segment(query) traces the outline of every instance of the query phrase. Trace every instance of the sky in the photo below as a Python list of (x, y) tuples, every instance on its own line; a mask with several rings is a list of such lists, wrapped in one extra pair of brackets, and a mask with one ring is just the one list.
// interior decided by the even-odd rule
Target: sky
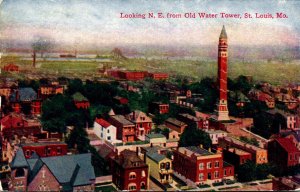
[[(32, 42), (41, 37), (53, 41), (57, 44), (68, 44), (80, 46), (89, 45), (127, 45), (131, 44), (162, 45), (211, 45), (216, 43), (223, 25), (225, 25), (230, 43), (234, 45), (268, 45), (275, 46), (279, 45), (294, 46), (300, 46), (300, 1), (294, 0), (254, 0), (250, 1), (232, 0), (173, 0), (63, 0), (2, 0), (0, 7), (0, 40), (9, 40), (25, 42)], [(161, 12), (165, 14), (170, 13), (178, 13), (182, 14), (192, 12), (221, 13), (219, 12), (243, 14), (250, 13), (253, 15), (256, 13), (270, 13), (275, 16), (275, 12), (283, 12), (289, 17), (285, 19), (223, 19), (219, 18), (215, 19), (190, 19), (186, 18), (176, 19), (124, 19), (120, 18), (120, 13), (143, 13), (147, 14), (150, 12), (156, 13)]]

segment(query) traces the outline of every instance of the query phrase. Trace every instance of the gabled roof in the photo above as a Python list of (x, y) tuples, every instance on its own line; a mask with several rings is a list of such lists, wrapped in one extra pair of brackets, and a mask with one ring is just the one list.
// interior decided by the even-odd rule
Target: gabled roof
[(281, 145), (283, 149), (289, 153), (296, 152), (300, 152), (296, 146), (294, 144), (291, 139), (287, 138), (279, 138), (275, 140)]
[(141, 122), (152, 122), (152, 119), (149, 117), (143, 112), (138, 110), (135, 110), (126, 116), (132, 121), (136, 123)]
[(121, 152), (119, 156), (115, 159), (116, 162), (124, 168), (143, 167), (147, 166), (147, 164), (139, 158), (139, 157), (136, 153), (136, 152), (126, 149), (125, 150)]
[(107, 114), (110, 116), (116, 115), (115, 114), (115, 113), (113, 109), (110, 109), (109, 113)]
[(10, 165), (11, 168), (16, 168), (27, 167), (29, 166), (23, 152), (22, 148), (19, 148), (16, 153), (15, 156), (12, 161)]
[[(16, 92), (12, 93), (10, 97), (10, 101), (14, 102), (19, 101), (29, 101), (36, 100), (37, 98), (37, 94), (31, 87), (27, 87), (25, 88), (19, 88)], [(17, 97), (17, 92), (18, 90), (19, 98), (17, 98)]]
[(100, 125), (105, 128), (109, 128), (107, 127), (111, 126), (111, 124), (105, 120), (101, 118), (96, 118), (95, 122), (96, 122)]
[(76, 101), (87, 101), (89, 100), (80, 93), (81, 92), (76, 92), (76, 93), (72, 95), (73, 100)]

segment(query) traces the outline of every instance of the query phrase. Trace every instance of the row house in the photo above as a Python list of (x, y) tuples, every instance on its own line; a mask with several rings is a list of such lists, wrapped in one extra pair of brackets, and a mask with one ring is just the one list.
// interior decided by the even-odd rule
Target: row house
[(136, 140), (136, 131), (135, 133), (136, 128), (135, 124), (125, 118), (125, 116), (121, 115), (115, 115), (109, 117), (108, 122), (110, 123), (117, 128), (117, 132), (116, 137), (118, 140), (122, 140), (124, 142), (132, 142)]
[(245, 163), (249, 160), (252, 160), (252, 156), (251, 153), (247, 152), (237, 148), (230, 148), (228, 147), (222, 150), (224, 160), (229, 163), (233, 165), (234, 165), (235, 168), (237, 168), (241, 165)]
[(120, 190), (139, 191), (148, 189), (148, 176), (149, 166), (138, 156), (137, 152), (131, 151), (127, 149), (119, 153), (121, 154), (112, 158), (112, 162), (111, 166), (112, 172), (112, 178), (113, 182), (117, 187)]
[(149, 77), (155, 80), (166, 80), (170, 77), (169, 76), (167, 73), (163, 73), (153, 72), (152, 73), (148, 73), (148, 77)]
[(60, 85), (53, 83), (54, 84), (42, 85), (40, 86), (38, 92), (39, 97), (44, 100), (45, 99), (51, 96), (53, 96), (59, 94), (63, 94), (64, 92), (64, 87)]
[(120, 71), (118, 72), (118, 76), (120, 79), (124, 79), (133, 81), (142, 80), (146, 77), (147, 73), (146, 71)]
[(291, 139), (287, 138), (278, 138), (273, 140), (268, 143), (268, 153), (269, 161), (276, 164), (281, 168), (284, 170), (292, 166), (298, 165), (300, 161), (300, 153), (299, 149), (295, 146)]
[(96, 119), (94, 123), (94, 127), (93, 129), (95, 134), (100, 138), (107, 141), (112, 143), (116, 142), (117, 138), (116, 139), (117, 133), (117, 128), (110, 123), (105, 120), (101, 118), (96, 118)]
[(291, 139), (295, 146), (300, 150), (300, 130), (281, 130), (280, 135), (282, 137)]
[(246, 143), (234, 138), (230, 137), (219, 138), (219, 145), (224, 148), (230, 147), (229, 148), (233, 147), (247, 152), (251, 154), (252, 158), (253, 161), (257, 164), (269, 163), (268, 162), (268, 152), (267, 150), (250, 144)]
[(155, 113), (161, 114), (165, 114), (169, 113), (169, 104), (160, 102), (153, 102), (149, 104), (149, 112), (153, 114), (157, 114)]
[(11, 169), (11, 175), (9, 183), (9, 191), (93, 191), (95, 188), (95, 176), (94, 169), (91, 163), (91, 154), (66, 155), (62, 156), (46, 157), (39, 157), (35, 152), (30, 159), (26, 159), (22, 148), (17, 151), (13, 160), (10, 165)]
[(185, 123), (174, 118), (169, 118), (167, 119), (166, 119), (164, 123), (167, 128), (168, 126), (168, 128), (177, 132), (180, 134), (182, 134), (185, 129), (188, 125)]
[(295, 109), (298, 105), (298, 102), (296, 98), (295, 99), (292, 95), (281, 93), (277, 93), (279, 94), (275, 94), (275, 98), (277, 103), (284, 104), (287, 108), (291, 110)]
[(31, 135), (36, 135), (41, 133), (41, 124), (39, 120), (35, 118), (26, 118), (23, 114), (15, 113), (10, 113), (2, 118), (0, 121), (1, 125), (1, 129), (2, 135), (5, 138), (11, 138), (15, 135), (17, 135), (20, 137), (24, 136), (27, 137)]
[(209, 129), (210, 130), (205, 130), (206, 134), (207, 132), (211, 140), (213, 145), (218, 145), (218, 142), (220, 138), (228, 137), (227, 136), (227, 132), (221, 130), (217, 130)]
[(76, 93), (72, 95), (73, 100), (76, 107), (76, 108), (81, 109), (88, 109), (90, 107), (90, 103), (88, 99), (81, 94), (80, 92), (76, 92)]
[(172, 164), (172, 160), (168, 158), (164, 155), (157, 152), (153, 152), (155, 153), (146, 153), (146, 162), (149, 166), (151, 168), (150, 170), (150, 174), (154, 179), (163, 184), (169, 184), (173, 182), (172, 176), (173, 170)]
[(23, 148), (24, 154), (26, 159), (31, 158), (34, 153), (35, 153), (40, 157), (45, 157), (58, 156), (67, 155), (68, 149), (68, 147), (66, 143), (62, 142), (36, 142), (32, 143), (27, 143), (21, 144), (22, 150)]
[(265, 103), (268, 108), (274, 108), (275, 106), (275, 99), (270, 95), (259, 90), (252, 89), (249, 93), (248, 95), (250, 99), (259, 101)]
[(287, 111), (280, 110), (276, 108), (277, 109), (274, 109), (266, 111), (266, 113), (270, 119), (277, 119), (279, 116), (285, 120), (285, 124), (284, 124), (280, 127), (283, 129), (290, 129), (294, 130), (295, 129), (300, 128), (300, 119), (299, 115), (286, 112)]
[(28, 87), (24, 88), (20, 88), (13, 91), (15, 92), (12, 92), (9, 99), (11, 108), (13, 112), (20, 113), (22, 112), (26, 114), (40, 115), (41, 113), (41, 107), (42, 103), (40, 99), (37, 98), (37, 94), (32, 88)]
[(205, 184), (203, 183), (209, 184), (213, 183), (220, 182), (224, 179), (234, 179), (234, 167), (223, 160), (222, 153), (218, 151), (215, 154), (210, 151), (202, 148), (191, 146), (193, 147), (180, 147), (173, 151), (173, 157), (174, 155), (173, 164), (174, 171), (180, 174), (194, 182), (198, 184)]
[(187, 125), (194, 124), (198, 127), (196, 128), (203, 129), (208, 129), (208, 127), (205, 120), (199, 117), (194, 116), (187, 113), (182, 113), (180, 114), (179, 114), (177, 118), (178, 120), (183, 122), (187, 124)]
[(136, 137), (138, 137), (142, 140), (144, 140), (145, 135), (150, 133), (152, 126), (152, 119), (149, 117), (143, 112), (138, 110), (134, 110), (134, 111), (127, 115), (126, 116), (127, 119), (131, 121), (131, 122), (135, 124)]

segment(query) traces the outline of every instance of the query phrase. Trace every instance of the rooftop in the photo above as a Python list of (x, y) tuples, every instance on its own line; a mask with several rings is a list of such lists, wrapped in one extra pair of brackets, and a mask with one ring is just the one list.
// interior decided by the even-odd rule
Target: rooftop
[(166, 158), (166, 156), (158, 153), (147, 153), (147, 157), (148, 157), (154, 161), (158, 163), (164, 159)]
[(169, 118), (164, 122), (167, 122), (180, 127), (183, 126), (187, 126), (187, 124), (185, 124), (185, 123), (174, 118)]
[(133, 125), (134, 127), (134, 124), (130, 121), (126, 119), (123, 115), (114, 115), (109, 117), (111, 117), (111, 118), (119, 122), (124, 125)]
[(291, 139), (287, 138), (279, 138), (275, 140), (286, 150), (284, 151), (291, 152), (300, 152), (297, 147), (296, 147)]
[(158, 133), (150, 133), (152, 134), (148, 134), (145, 136), (151, 139), (158, 138), (164, 138), (166, 137), (162, 134)]
[(102, 127), (106, 128), (110, 126), (111, 124), (105, 120), (101, 118), (96, 118), (95, 122), (102, 126)]
[(178, 150), (179, 152), (188, 156), (191, 157), (192, 155), (193, 154), (197, 156), (204, 156), (215, 155), (215, 153), (210, 152), (207, 150), (199, 147), (191, 146), (189, 147), (179, 147)]

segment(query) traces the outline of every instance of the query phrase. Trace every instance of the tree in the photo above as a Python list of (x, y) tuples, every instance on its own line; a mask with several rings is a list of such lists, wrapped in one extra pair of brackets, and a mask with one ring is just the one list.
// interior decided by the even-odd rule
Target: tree
[(238, 180), (241, 182), (247, 182), (251, 181), (256, 180), (256, 166), (254, 162), (249, 160), (247, 160), (246, 163), (245, 163), (241, 165), (237, 168)]
[(271, 168), (270, 164), (265, 163), (263, 164), (258, 164), (256, 167), (256, 179), (260, 180), (264, 179), (268, 179), (267, 178), (271, 171), (272, 167)]
[(170, 131), (168, 128), (164, 128), (161, 133), (168, 139), (169, 139), (169, 135)]
[(70, 81), (68, 86), (68, 90), (67, 90), (69, 95), (73, 95), (74, 93), (79, 92), (83, 94), (84, 94), (83, 91), (84, 90), (83, 87), (83, 83), (81, 79), (76, 78), (71, 80)]
[(179, 142), (179, 146), (181, 147), (194, 146), (198, 146), (201, 144), (205, 147), (203, 148), (207, 148), (211, 147), (212, 143), (212, 142), (208, 134), (205, 132), (197, 128), (196, 124), (192, 124), (185, 128), (185, 129), (183, 133), (180, 138)]

